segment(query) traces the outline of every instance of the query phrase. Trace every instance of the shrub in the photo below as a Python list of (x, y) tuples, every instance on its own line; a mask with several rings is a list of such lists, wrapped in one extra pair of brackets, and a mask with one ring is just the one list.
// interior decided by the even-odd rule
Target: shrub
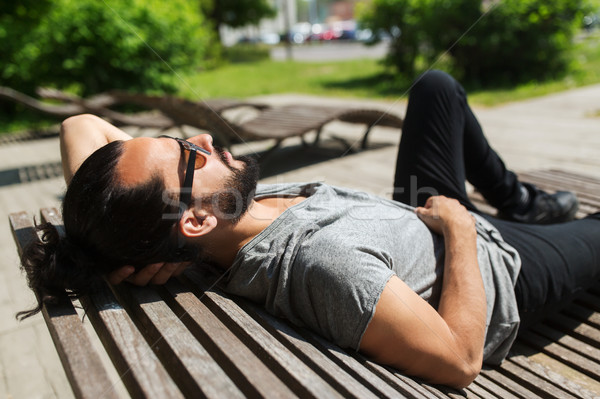
[(457, 68), (467, 79), (487, 85), (556, 78), (567, 70), (574, 32), (580, 27), (585, 8), (583, 0), (503, 0), (499, 5), (489, 12), (451, 52)]
[[(157, 90), (174, 91), (177, 72), (193, 67), (201, 66), (211, 47), (211, 32), (204, 26), (197, 1), (173, 0), (168, 2), (157, 0), (53, 0), (47, 14), (40, 18), (38, 24), (19, 40), (22, 46), (0, 62), (0, 70), (4, 83), (28, 92), (35, 86), (46, 85), (64, 89), (71, 88), (83, 95), (99, 92), (114, 88), (147, 91)], [(18, 15), (10, 16), (15, 25), (21, 22)], [(37, 7), (32, 0), (31, 8)]]
[(485, 8), (480, 0), (372, 0), (371, 4), (359, 9), (362, 22), (374, 31), (385, 32), (392, 38), (388, 60), (400, 73), (412, 76), (416, 73), (417, 60), (422, 59), (429, 67), (435, 59), (446, 53), (450, 56), (449, 64), (452, 71), (461, 79), (486, 85), (512, 83), (525, 80), (555, 77), (566, 69), (573, 36), (587, 7), (587, 0), (504, 0), (495, 3), (487, 2)]

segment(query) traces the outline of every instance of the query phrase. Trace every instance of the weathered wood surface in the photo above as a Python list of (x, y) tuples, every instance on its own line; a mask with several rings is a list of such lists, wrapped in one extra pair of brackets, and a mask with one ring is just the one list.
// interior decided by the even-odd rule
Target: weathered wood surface
[[(374, 363), (353, 352), (343, 350), (307, 330), (295, 327), (266, 313), (262, 308), (239, 298), (233, 298), (213, 287), (214, 278), (201, 271), (190, 271), (178, 280), (174, 279), (163, 287), (132, 288), (125, 286), (104, 289), (82, 301), (93, 325), (132, 397), (177, 397), (190, 396), (213, 397), (309, 397), (506, 398), (600, 398), (600, 287), (595, 286), (562, 312), (541, 323), (517, 340), (508, 358), (498, 368), (485, 368), (473, 384), (461, 391), (430, 385)], [(107, 396), (110, 385), (100, 364), (94, 363), (93, 348), (86, 348), (86, 336), (73, 335), (82, 325), (71, 304), (60, 305), (73, 310), (59, 316), (47, 305), (45, 317), (75, 393), (78, 397)], [(578, 192), (583, 210), (600, 211), (600, 180), (559, 171), (541, 171), (520, 176), (550, 191), (558, 187)], [(29, 215), (18, 213), (10, 216), (16, 240), (20, 249), (30, 240), (36, 239)], [(42, 210), (42, 218), (58, 226), (61, 222), (55, 209)], [(61, 324), (69, 317), (70, 325)]]

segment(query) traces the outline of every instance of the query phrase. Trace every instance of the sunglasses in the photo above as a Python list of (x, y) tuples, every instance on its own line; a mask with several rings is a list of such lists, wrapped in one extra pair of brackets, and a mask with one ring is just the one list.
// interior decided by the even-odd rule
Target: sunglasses
[[(207, 156), (211, 156), (211, 152), (192, 143), (182, 139), (164, 135), (159, 136), (159, 138), (168, 138), (177, 141), (181, 148), (185, 159), (186, 150), (188, 155), (186, 171), (184, 177), (184, 181), (180, 193), (180, 202), (184, 203), (188, 208), (191, 204), (193, 179), (195, 170), (204, 167), (207, 162)], [(179, 220), (183, 213), (184, 209), (180, 207), (179, 214)], [(196, 156), (198, 152), (202, 156)]]

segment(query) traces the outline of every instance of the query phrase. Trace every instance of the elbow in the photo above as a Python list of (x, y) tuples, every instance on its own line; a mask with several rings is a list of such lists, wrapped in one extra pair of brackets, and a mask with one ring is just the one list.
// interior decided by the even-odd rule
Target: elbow
[(83, 135), (88, 136), (95, 130), (97, 130), (100, 121), (103, 121), (98, 117), (91, 114), (81, 114), (69, 117), (61, 122), (60, 133), (60, 138), (62, 142), (76, 138)]
[(72, 116), (65, 119), (61, 124), (61, 134), (63, 134), (71, 128), (83, 122), (93, 120), (98, 118), (97, 116), (90, 114), (81, 114), (73, 116)]
[(455, 388), (460, 389), (466, 388), (468, 386), (476, 379), (480, 372), (482, 367), (482, 360), (477, 360), (479, 361), (464, 362), (461, 368), (459, 368), (454, 380), (449, 385)]

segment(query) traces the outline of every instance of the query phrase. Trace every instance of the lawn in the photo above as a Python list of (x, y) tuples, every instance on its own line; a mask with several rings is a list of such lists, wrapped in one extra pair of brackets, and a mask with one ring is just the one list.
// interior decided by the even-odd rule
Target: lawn
[[(399, 79), (393, 76), (390, 69), (385, 67), (380, 61), (369, 59), (358, 60), (316, 63), (263, 61), (251, 63), (230, 64), (211, 71), (204, 71), (181, 77), (181, 94), (189, 98), (232, 97), (246, 97), (279, 93), (300, 93), (334, 97), (346, 97), (371, 98), (393, 100), (406, 95), (408, 79)], [(530, 82), (507, 88), (470, 91), (470, 101), (474, 104), (488, 106), (544, 95), (586, 85), (600, 83), (600, 41), (597, 35), (580, 40), (573, 53), (571, 71), (560, 79), (542, 82)]]
[(379, 61), (370, 59), (316, 63), (288, 61), (274, 61), (266, 60), (253, 63), (230, 64), (214, 70), (201, 72), (182, 78), (182, 94), (191, 98), (198, 97), (202, 98), (215, 97), (245, 97), (278, 93), (302, 93), (338, 97), (382, 97), (382, 93), (373, 87), (379, 87), (382, 82), (391, 78), (386, 74), (386, 70)]

